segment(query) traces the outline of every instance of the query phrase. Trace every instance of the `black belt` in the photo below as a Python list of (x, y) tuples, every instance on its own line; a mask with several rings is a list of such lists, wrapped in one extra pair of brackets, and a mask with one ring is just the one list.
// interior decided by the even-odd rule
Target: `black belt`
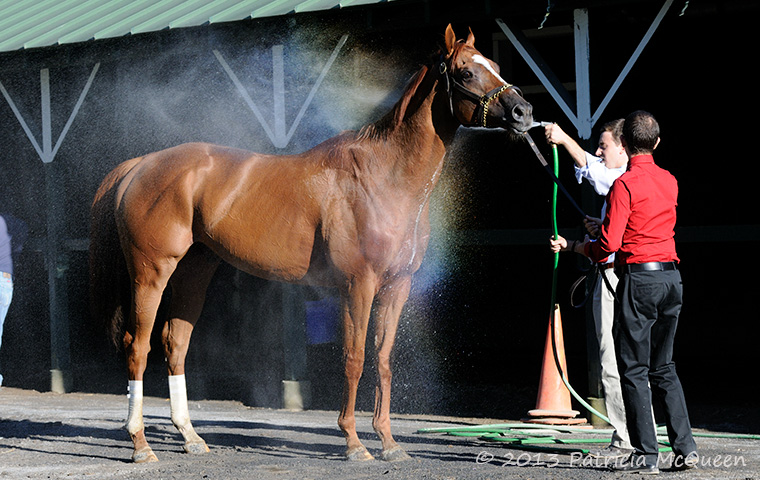
[(678, 270), (676, 262), (645, 262), (647, 263), (630, 264), (624, 265), (624, 271), (628, 273), (632, 273), (648, 271), (667, 271)]

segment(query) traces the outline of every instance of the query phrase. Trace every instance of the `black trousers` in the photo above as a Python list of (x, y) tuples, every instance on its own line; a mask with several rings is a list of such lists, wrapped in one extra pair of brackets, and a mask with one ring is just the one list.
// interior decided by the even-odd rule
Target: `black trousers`
[(652, 396), (660, 397), (664, 406), (667, 431), (675, 455), (685, 455), (696, 450), (681, 384), (672, 358), (674, 341), (683, 295), (681, 276), (679, 270), (625, 273), (620, 280), (617, 291), (619, 302), (613, 329), (624, 404), (628, 429), (635, 457), (644, 457), (647, 464), (656, 464), (658, 459), (658, 445), (652, 417)]

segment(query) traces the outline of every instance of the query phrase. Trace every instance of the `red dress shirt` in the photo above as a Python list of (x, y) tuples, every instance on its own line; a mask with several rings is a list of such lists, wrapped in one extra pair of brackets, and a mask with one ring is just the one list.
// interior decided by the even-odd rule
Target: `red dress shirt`
[(616, 264), (629, 264), (651, 262), (679, 262), (675, 248), (674, 233), (678, 188), (676, 179), (672, 174), (656, 165), (651, 155), (637, 155), (629, 160), (628, 170), (615, 181), (607, 197), (607, 212), (603, 223), (599, 240), (586, 245), (585, 254), (595, 261), (601, 261), (612, 253), (616, 253)]

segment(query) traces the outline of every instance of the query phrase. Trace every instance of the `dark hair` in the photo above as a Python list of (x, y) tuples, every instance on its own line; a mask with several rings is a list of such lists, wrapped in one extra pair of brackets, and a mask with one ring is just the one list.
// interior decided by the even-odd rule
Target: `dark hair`
[(639, 110), (628, 115), (625, 119), (622, 132), (626, 142), (628, 150), (631, 155), (636, 154), (651, 153), (655, 147), (660, 134), (660, 130), (659, 125), (651, 113), (645, 111)]
[(615, 120), (610, 121), (604, 124), (602, 127), (601, 133), (610, 132), (616, 145), (620, 145), (620, 138), (622, 134), (624, 119), (620, 118)]

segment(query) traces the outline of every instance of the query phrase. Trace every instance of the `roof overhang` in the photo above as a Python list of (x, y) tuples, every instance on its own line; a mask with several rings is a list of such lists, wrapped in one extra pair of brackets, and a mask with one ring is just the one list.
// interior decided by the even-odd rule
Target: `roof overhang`
[(0, 0), (0, 52), (4, 52), (76, 43), (164, 30), (198, 26), (228, 22), (389, 2), (399, 0)]

